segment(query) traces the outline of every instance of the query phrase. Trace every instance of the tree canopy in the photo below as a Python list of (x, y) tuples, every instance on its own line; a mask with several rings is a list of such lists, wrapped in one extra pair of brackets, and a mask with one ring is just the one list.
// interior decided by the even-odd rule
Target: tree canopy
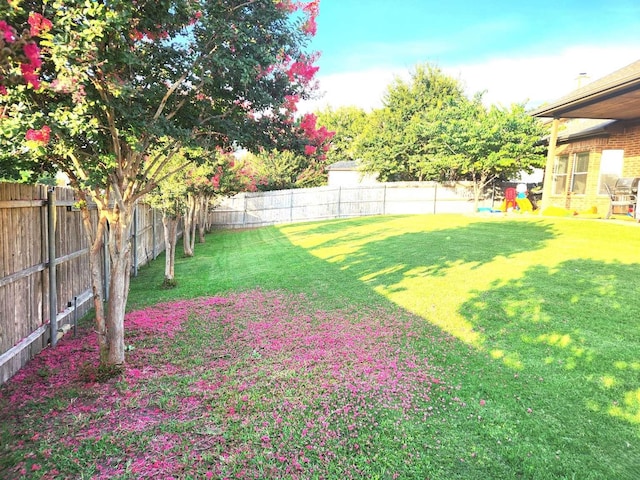
[[(309, 144), (299, 137), (306, 132), (293, 121), (292, 112), (297, 101), (308, 96), (313, 88), (315, 54), (307, 50), (309, 37), (315, 33), (318, 1), (299, 3), (284, 0), (116, 0), (105, 3), (76, 0), (15, 0), (1, 4), (3, 42), (13, 45), (0, 56), (0, 127), (0, 165), (3, 177), (57, 170), (65, 171), (80, 198), (91, 247), (97, 327), (102, 361), (116, 365), (124, 363), (123, 321), (129, 281), (130, 257), (129, 235), (135, 201), (155, 188), (169, 172), (164, 168), (185, 147), (228, 150), (242, 146), (252, 149), (261, 147), (282, 149)], [(111, 271), (110, 298), (104, 315), (98, 253), (107, 232)], [(97, 204), (99, 219), (97, 226), (91, 223), (87, 204)], [(169, 139), (163, 152), (153, 150), (160, 139)], [(33, 18), (40, 21), (35, 31)]]
[(433, 153), (431, 162), (426, 163), (429, 167), (429, 176), (434, 179), (463, 179), (473, 181), (476, 206), (484, 188), (495, 181), (513, 178), (523, 171), (530, 173), (534, 168), (543, 166), (545, 161), (544, 148), (540, 141), (544, 133), (544, 128), (537, 120), (526, 113), (523, 105), (515, 104), (508, 108), (493, 106), (486, 108), (481, 101), (481, 96), (474, 99), (451, 103), (438, 112), (433, 122), (426, 126)]
[(326, 163), (331, 164), (340, 161), (357, 160), (357, 155), (354, 149), (354, 141), (359, 136), (366, 124), (367, 120), (367, 114), (363, 109), (352, 106), (347, 106), (334, 109), (328, 107), (321, 111), (317, 112), (318, 124), (324, 126), (335, 134), (331, 140), (331, 147), (327, 153)]
[(482, 102), (482, 94), (477, 94), (472, 98), (467, 97), (459, 81), (447, 76), (438, 68), (431, 66), (418, 66), (408, 82), (397, 80), (389, 86), (382, 108), (371, 113), (362, 132), (355, 140), (355, 150), (363, 160), (363, 168), (370, 172), (379, 172), (382, 181), (411, 180), (433, 180), (437, 181), (470, 180), (474, 182), (476, 200), (488, 184), (495, 180), (506, 180), (521, 171), (527, 171), (543, 165), (544, 159), (539, 141), (545, 131), (538, 122), (527, 114), (523, 105), (513, 105), (508, 108), (494, 106), (486, 107)]
[(421, 126), (430, 122), (433, 116), (446, 104), (464, 97), (463, 89), (458, 81), (447, 76), (438, 68), (431, 65), (418, 65), (408, 81), (397, 79), (389, 86), (385, 95), (382, 109), (374, 111), (370, 116), (369, 121), (356, 141), (356, 151), (363, 161), (363, 169), (370, 172), (378, 172), (382, 181), (405, 180), (427, 180), (424, 163), (429, 160), (430, 149), (429, 138), (424, 136), (426, 130)]

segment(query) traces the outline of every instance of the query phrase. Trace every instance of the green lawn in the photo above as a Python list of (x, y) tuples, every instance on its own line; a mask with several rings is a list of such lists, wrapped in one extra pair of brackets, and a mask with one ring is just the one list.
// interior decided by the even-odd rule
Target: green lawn
[(176, 259), (177, 289), (162, 290), (163, 258), (142, 269), (131, 285), (127, 341), (130, 348), (126, 373), (105, 383), (94, 383), (95, 343), (90, 335), (64, 340), (56, 351), (49, 349), (0, 390), (0, 478), (231, 478), (638, 479), (640, 467), (640, 227), (630, 222), (528, 217), (383, 216), (214, 233), (196, 249), (196, 257)]

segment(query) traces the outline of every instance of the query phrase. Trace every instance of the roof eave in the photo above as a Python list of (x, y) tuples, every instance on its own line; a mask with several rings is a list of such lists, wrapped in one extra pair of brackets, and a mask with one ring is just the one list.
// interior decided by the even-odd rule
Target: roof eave
[(617, 96), (636, 90), (640, 87), (640, 78), (636, 74), (625, 81), (612, 83), (601, 87), (593, 92), (586, 89), (546, 106), (539, 108), (529, 113), (532, 117), (567, 118), (572, 118), (566, 116), (571, 111)]

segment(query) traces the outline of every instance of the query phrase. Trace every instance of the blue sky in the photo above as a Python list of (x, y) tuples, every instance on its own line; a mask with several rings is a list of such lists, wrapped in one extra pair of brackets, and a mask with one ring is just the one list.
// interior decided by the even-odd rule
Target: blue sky
[(450, 75), (461, 80), (469, 92), (486, 91), (485, 102), (508, 105), (514, 102), (525, 102), (531, 107), (552, 101), (577, 87), (576, 77), (584, 71), (592, 81), (640, 58), (640, 1), (636, 0), (536, 0), (493, 0), (321, 0), (317, 34), (310, 47), (321, 52), (318, 77), (323, 98), (307, 104), (307, 108), (335, 107), (352, 104), (367, 109), (379, 107), (387, 85), (396, 77), (407, 78), (415, 65), (428, 62), (437, 65)]

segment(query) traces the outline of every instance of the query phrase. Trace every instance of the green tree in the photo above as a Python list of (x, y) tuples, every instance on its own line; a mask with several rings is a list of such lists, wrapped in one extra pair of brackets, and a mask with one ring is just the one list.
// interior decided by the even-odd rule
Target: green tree
[(437, 67), (430, 65), (418, 65), (408, 82), (398, 78), (389, 86), (383, 101), (383, 108), (372, 113), (356, 142), (356, 155), (363, 160), (362, 169), (368, 172), (378, 172), (381, 181), (397, 181), (426, 180), (431, 151), (427, 134), (428, 130), (422, 127), (445, 105), (464, 97), (463, 89), (458, 81), (446, 75)]
[(487, 185), (497, 180), (508, 180), (523, 171), (531, 172), (534, 168), (543, 166), (545, 162), (544, 147), (540, 142), (545, 132), (544, 128), (538, 120), (527, 114), (523, 105), (515, 104), (508, 108), (492, 106), (488, 109), (482, 104), (480, 95), (472, 100), (462, 99), (443, 108), (425, 128), (430, 139), (430, 146), (433, 150), (432, 161), (428, 164), (430, 177), (443, 180), (455, 178), (461, 178), (473, 181), (475, 206), (477, 210), (480, 197)]
[(300, 164), (303, 159), (301, 156), (289, 150), (281, 151), (275, 149), (264, 151), (248, 156), (248, 161), (255, 177), (258, 190), (264, 191), (289, 189), (295, 187)]
[(339, 161), (350, 161), (357, 160), (354, 144), (355, 139), (359, 136), (366, 124), (367, 120), (367, 114), (363, 109), (353, 106), (336, 108), (335, 110), (330, 107), (316, 113), (318, 120), (318, 124), (324, 126), (330, 131), (336, 132), (331, 140), (331, 147), (327, 153), (327, 164), (331, 164)]
[[(309, 36), (314, 33), (318, 1), (298, 5), (286, 0), (119, 0), (107, 2), (89, 2), (81, 0), (45, 0), (3, 3), (1, 13), (9, 15), (17, 31), (27, 28), (30, 12), (39, 12), (53, 23), (49, 36), (41, 41), (42, 63), (26, 73), (39, 74), (42, 81), (10, 84), (0, 95), (2, 113), (0, 143), (0, 166), (26, 159), (29, 171), (58, 170), (66, 172), (80, 200), (89, 238), (96, 322), (101, 362), (120, 366), (124, 361), (124, 318), (131, 260), (129, 240), (135, 202), (173, 172), (164, 169), (184, 146), (197, 145), (207, 149), (272, 146), (291, 131), (290, 99), (307, 97), (316, 68), (312, 66), (314, 56), (305, 51)], [(105, 231), (108, 237), (111, 274), (110, 297), (105, 309), (99, 260)], [(88, 206), (91, 202), (98, 207), (98, 226), (91, 224)], [(164, 137), (172, 140), (164, 152), (153, 152), (154, 145)], [(31, 145), (24, 141), (31, 130)], [(14, 61), (7, 68), (19, 68)]]

